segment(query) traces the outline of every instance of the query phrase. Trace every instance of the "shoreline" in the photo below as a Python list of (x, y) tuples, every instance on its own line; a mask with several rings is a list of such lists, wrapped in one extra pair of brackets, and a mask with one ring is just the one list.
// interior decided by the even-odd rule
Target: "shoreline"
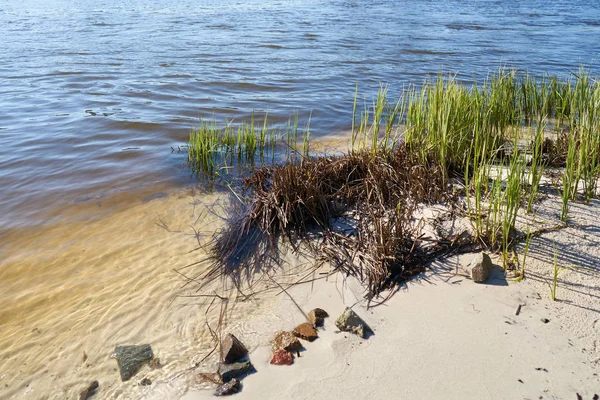
[[(591, 398), (599, 382), (600, 364), (600, 347), (592, 335), (598, 327), (600, 279), (597, 274), (587, 274), (583, 271), (568, 271), (560, 275), (557, 303), (549, 301), (549, 290), (546, 284), (551, 278), (551, 257), (544, 250), (552, 240), (559, 244), (561, 266), (578, 260), (588, 263), (600, 263), (600, 252), (592, 245), (600, 240), (600, 233), (593, 229), (600, 221), (593, 211), (600, 209), (600, 201), (594, 199), (590, 205), (574, 204), (570, 213), (572, 221), (586, 233), (576, 236), (578, 229), (571, 227), (568, 236), (561, 231), (547, 233), (532, 241), (526, 279), (520, 283), (508, 282), (508, 287), (491, 284), (476, 284), (460, 276), (453, 277), (450, 283), (444, 281), (450, 261), (409, 282), (385, 304), (366, 311), (362, 302), (363, 288), (350, 277), (348, 286), (342, 285), (343, 278), (338, 274), (324, 281), (293, 287), (290, 292), (306, 312), (313, 307), (322, 307), (331, 313), (323, 333), (291, 367), (269, 365), (271, 337), (279, 329), (290, 329), (303, 318), (293, 304), (283, 295), (273, 297), (273, 288), (249, 303), (238, 303), (224, 332), (242, 332), (241, 338), (251, 349), (250, 357), (259, 371), (243, 380), (244, 389), (236, 398), (276, 398), (282, 389), (292, 398), (319, 397), (322, 390), (350, 395), (342, 381), (331, 376), (321, 379), (317, 372), (338, 371), (341, 375), (371, 390), (382, 382), (393, 382), (410, 376), (410, 383), (397, 395), (410, 397), (421, 396), (456, 398), (483, 372), (489, 386), (507, 398), (528, 394), (553, 395), (557, 398), (578, 394)], [(103, 346), (104, 351), (87, 351), (92, 367), (80, 366), (76, 368), (77, 378), (62, 381), (47, 388), (50, 398), (60, 398), (56, 391), (68, 388), (68, 393), (78, 394), (99, 373), (103, 378), (98, 396), (113, 398), (199, 399), (211, 397), (214, 390), (195, 384), (195, 373), (209, 371), (217, 363), (214, 357), (176, 379), (170, 380), (203, 358), (212, 347), (209, 334), (204, 325), (204, 308), (210, 302), (193, 300), (179, 304), (186, 310), (176, 319), (188, 326), (174, 338), (165, 331), (151, 340), (165, 367), (154, 371), (144, 367), (132, 382), (122, 384), (119, 379), (115, 361), (109, 358), (113, 345)], [(121, 211), (92, 222), (82, 221), (76, 223), (81, 229), (70, 233), (76, 237), (86, 230), (93, 238), (94, 226), (100, 224), (108, 235), (112, 235), (111, 225), (120, 229), (129, 224), (144, 221), (143, 230), (149, 228), (169, 243), (185, 238), (178, 244), (177, 259), (197, 246), (193, 233), (186, 224), (198, 217), (203, 202), (184, 191), (136, 205), (141, 212)], [(432, 338), (443, 358), (454, 357), (458, 366), (471, 368), (479, 362), (460, 359), (467, 356), (463, 349), (478, 340), (486, 340), (474, 353), (480, 357), (490, 357), (484, 347), (494, 348), (494, 364), (467, 373), (471, 380), (454, 382), (450, 387), (440, 386), (438, 393), (422, 377), (411, 375), (414, 366), (407, 362), (415, 359), (424, 370), (440, 362), (428, 352), (422, 341), (413, 349), (407, 329), (417, 337), (431, 330), (443, 330), (446, 336)], [(346, 338), (336, 333), (333, 322), (345, 304), (350, 306), (358, 302), (356, 311), (375, 329), (375, 335), (365, 342), (348, 334)], [(389, 343), (404, 343), (392, 358), (402, 375), (372, 375), (375, 370), (387, 371), (389, 365), (379, 365), (377, 358), (389, 352)], [(519, 358), (518, 369), (508, 375), (526, 382), (503, 380), (496, 382), (488, 375), (497, 376), (506, 354)], [(537, 205), (539, 214), (557, 218), (560, 213), (560, 198), (545, 199)], [(60, 353), (71, 365), (61, 367), (65, 373), (80, 362), (82, 346)], [(561, 360), (568, 360), (575, 375), (588, 377), (562, 384)], [(426, 372), (427, 379), (446, 380), (451, 369), (447, 359), (438, 370)], [(114, 345), (144, 342), (143, 329), (126, 339), (115, 337)], [(292, 276), (305, 275), (302, 262), (288, 255)], [(171, 232), (161, 227), (153, 210), (170, 210), (164, 221)], [(32, 388), (28, 393), (39, 393), (40, 370), (28, 380)], [(518, 345), (518, 351), (513, 349), (514, 342), (505, 342), (494, 330), (503, 328)], [(484, 386), (479, 386), (465, 398), (485, 398)], [(180, 294), (171, 287), (163, 292), (171, 302)], [(138, 380), (149, 376), (154, 383), (147, 387), (139, 387)], [(174, 283), (177, 279), (169, 264), (164, 271)], [(462, 321), (473, 313), (482, 317), (483, 321)], [(523, 304), (520, 317), (513, 317), (517, 304)], [(482, 335), (473, 338), (469, 329), (482, 330)], [(446, 338), (450, 341), (452, 352), (441, 345)], [(539, 361), (536, 365), (524, 363), (523, 357)], [(192, 321), (203, 333), (190, 331)], [(160, 314), (164, 316), (174, 311), (168, 306)], [(24, 386), (13, 394), (24, 394), (28, 387)], [(120, 262), (129, 259), (127, 255), (114, 258)], [(177, 342), (189, 347), (183, 353)], [(541, 318), (551, 319), (549, 324), (540, 323)], [(197, 254), (191, 253), (190, 262), (197, 260)], [(214, 327), (216, 323), (214, 314), (209, 320)], [(348, 358), (352, 367), (342, 365)], [(148, 300), (157, 294), (149, 291)], [(287, 382), (282, 387), (273, 382)], [(4, 372), (0, 383), (7, 380)], [(417, 322), (419, 318), (433, 322)], [(434, 299), (435, 307), (427, 302)], [(224, 289), (217, 285), (214, 290)]]
[[(59, 207), (45, 225), (11, 227), (0, 232), (1, 242), (0, 279), (4, 286), (0, 298), (0, 334), (5, 339), (0, 346), (0, 397), (19, 398), (25, 394), (37, 398), (62, 399), (64, 395), (74, 397), (93, 380), (99, 380), (98, 396), (110, 398), (138, 398), (138, 385), (123, 384), (118, 377), (116, 362), (109, 357), (117, 345), (150, 342), (164, 366), (163, 370), (146, 372), (157, 382), (179, 372), (210, 347), (210, 335), (203, 319), (196, 316), (196, 310), (206, 306), (211, 300), (178, 297), (196, 293), (194, 288), (187, 291), (180, 288), (186, 282), (173, 270), (202, 258), (203, 252), (197, 249), (199, 240), (207, 239), (223, 224), (213, 208), (224, 207), (228, 200), (223, 193), (200, 189), (193, 183), (182, 187), (168, 182), (115, 193), (83, 202), (73, 202)], [(185, 391), (186, 381), (176, 381), (158, 389), (158, 399), (176, 399)], [(252, 309), (238, 306), (237, 318), (254, 313)], [(261, 298), (260, 304), (269, 302), (269, 298)]]

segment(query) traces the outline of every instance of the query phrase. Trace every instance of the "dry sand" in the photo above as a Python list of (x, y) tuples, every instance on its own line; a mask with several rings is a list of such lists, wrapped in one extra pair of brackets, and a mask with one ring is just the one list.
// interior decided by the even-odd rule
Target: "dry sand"
[[(429, 279), (411, 282), (384, 305), (367, 310), (362, 302), (353, 307), (374, 329), (375, 335), (365, 340), (351, 334), (338, 332), (333, 320), (348, 305), (354, 305), (361, 297), (361, 287), (354, 281), (321, 281), (312, 286), (295, 287), (290, 293), (305, 310), (323, 306), (333, 317), (327, 320), (318, 340), (313, 343), (305, 343), (306, 350), (293, 366), (273, 366), (268, 363), (270, 356), (269, 336), (276, 330), (264, 331), (258, 321), (253, 333), (263, 338), (260, 346), (251, 353), (251, 359), (258, 372), (243, 379), (243, 391), (236, 397), (251, 399), (291, 398), (296, 399), (382, 398), (429, 399), (537, 399), (576, 399), (576, 393), (590, 399), (600, 388), (598, 364), (593, 362), (585, 348), (593, 345), (593, 341), (578, 337), (546, 296), (525, 284), (507, 284), (500, 271), (488, 284), (476, 284), (463, 278), (447, 275), (448, 281), (438, 274)], [(277, 329), (290, 329), (304, 319), (288, 298), (282, 296), (270, 312), (271, 319), (278, 321)], [(185, 400), (212, 398), (212, 391), (189, 392)], [(579, 313), (582, 326), (576, 329), (594, 329), (595, 320), (589, 320)], [(514, 314), (519, 304), (523, 305), (518, 316)], [(550, 322), (541, 322), (546, 317)]]
[[(290, 330), (305, 319), (288, 297), (283, 294), (277, 295), (275, 303), (242, 324), (228, 326), (225, 331), (238, 335), (242, 341), (251, 343), (251, 360), (258, 371), (242, 380), (243, 390), (234, 398), (249, 399), (359, 399), (376, 398), (431, 399), (578, 399), (591, 399), (600, 394), (600, 239), (600, 202), (595, 201), (590, 205), (573, 205), (571, 209), (571, 228), (544, 234), (534, 239), (528, 257), (526, 279), (518, 284), (498, 268), (485, 284), (477, 284), (454, 272), (469, 264), (472, 253), (452, 258), (433, 266), (431, 271), (405, 285), (386, 304), (367, 310), (360, 284), (354, 279), (343, 279), (339, 274), (308, 284), (293, 287), (289, 292), (306, 312), (315, 307), (325, 308), (331, 315), (316, 342), (305, 344), (306, 350), (293, 366), (270, 366), (270, 339), (277, 330)], [(365, 340), (351, 334), (338, 332), (333, 322), (346, 306), (352, 306), (374, 329), (375, 335)], [(566, 271), (560, 275), (556, 302), (551, 301), (549, 285), (553, 271), (553, 242), (559, 251), (558, 266), (574, 265), (591, 268)], [(538, 205), (539, 219), (555, 220), (561, 211), (557, 198), (549, 198)], [(212, 399), (212, 390), (194, 390), (194, 385), (183, 400)], [(514, 315), (520, 304), (520, 315)]]

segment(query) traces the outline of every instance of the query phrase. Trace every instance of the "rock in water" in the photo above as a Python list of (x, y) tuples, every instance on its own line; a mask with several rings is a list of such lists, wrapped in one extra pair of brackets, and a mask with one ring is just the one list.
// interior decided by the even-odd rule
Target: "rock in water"
[(367, 325), (365, 321), (360, 318), (351, 308), (347, 307), (344, 311), (337, 319), (335, 323), (338, 328), (342, 331), (350, 332), (358, 335), (363, 338), (364, 338), (369, 334), (373, 333), (372, 329)]
[(235, 378), (233, 378), (228, 382), (223, 384), (218, 387), (215, 393), (215, 396), (225, 396), (237, 393), (240, 389), (241, 384), (239, 380)]
[(155, 357), (150, 361), (149, 365), (152, 370), (162, 368), (162, 366), (159, 358)]
[(292, 365), (293, 363), (293, 357), (292, 353), (286, 350), (282, 349), (276, 351), (273, 355), (271, 361), (270, 359), (270, 364), (277, 365)]
[(311, 323), (306, 322), (297, 326), (293, 331), (293, 334), (298, 337), (311, 342), (318, 338), (318, 336), (317, 331), (316, 331)]
[(222, 362), (229, 364), (237, 362), (248, 354), (248, 350), (247, 349), (240, 340), (236, 338), (233, 334), (229, 333), (225, 337), (222, 342), (223, 359)]
[(152, 384), (152, 383), (151, 379), (147, 378), (143, 378), (140, 382), (140, 385), (143, 386), (148, 386)]
[(323, 324), (325, 318), (329, 316), (327, 312), (324, 310), (319, 308), (315, 308), (309, 312), (308, 316), (311, 321), (314, 325), (319, 326)]
[(475, 255), (471, 262), (469, 266), (469, 272), (471, 279), (475, 282), (483, 282), (487, 280), (491, 272), (492, 268), (492, 263), (490, 257), (485, 253), (482, 252)]
[(80, 393), (80, 395), (79, 399), (82, 400), (87, 400), (87, 399), (95, 394), (95, 392), (99, 386), (99, 385), (98, 381), (93, 381), (85, 390)]
[(279, 350), (283, 349), (292, 352), (296, 352), (302, 350), (302, 345), (296, 336), (292, 332), (282, 331), (277, 333), (274, 339), (272, 348), (274, 353)]
[(220, 375), (223, 382), (226, 383), (235, 378), (239, 378), (243, 376), (248, 373), (254, 372), (255, 370), (254, 366), (252, 365), (250, 361), (243, 361), (243, 362), (228, 364), (220, 363), (218, 371)]
[(119, 368), (122, 381), (126, 381), (133, 377), (144, 364), (149, 362), (153, 359), (153, 354), (150, 344), (144, 345), (136, 345), (120, 346), (116, 347), (114, 354), (113, 354), (117, 361)]

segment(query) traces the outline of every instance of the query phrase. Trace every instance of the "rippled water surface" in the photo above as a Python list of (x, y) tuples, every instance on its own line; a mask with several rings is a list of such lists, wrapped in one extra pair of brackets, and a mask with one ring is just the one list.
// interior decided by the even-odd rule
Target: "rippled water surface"
[(185, 143), (190, 128), (202, 117), (246, 119), (253, 110), (268, 110), (272, 119), (285, 119), (297, 109), (305, 117), (312, 111), (312, 127), (317, 134), (324, 135), (348, 128), (354, 86), (357, 81), (365, 94), (385, 81), (398, 91), (407, 82), (420, 82), (429, 74), (452, 70), (463, 80), (480, 79), (503, 63), (538, 73), (547, 71), (565, 76), (583, 63), (597, 73), (596, 62), (600, 53), (600, 6), (595, 1), (481, 0), (408, 1), (378, 0), (374, 1), (156, 0), (3, 0), (0, 4), (0, 184), (0, 226), (4, 228), (47, 223), (87, 201), (104, 199), (124, 192), (142, 196), (156, 186), (167, 186), (188, 181), (183, 154), (177, 154), (177, 146)]

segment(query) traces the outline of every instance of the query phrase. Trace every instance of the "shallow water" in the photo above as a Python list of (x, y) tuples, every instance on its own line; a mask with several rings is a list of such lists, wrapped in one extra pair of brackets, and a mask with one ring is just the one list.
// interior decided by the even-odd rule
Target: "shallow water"
[(409, 82), (421, 82), (426, 76), (443, 71), (458, 72), (461, 80), (481, 79), (504, 63), (539, 74), (545, 71), (565, 76), (583, 63), (596, 72), (599, 53), (600, 7), (593, 1), (515, 1), (448, 0), (436, 2), (416, 0), (338, 1), (192, 0), (111, 0), (100, 2), (88, 0), (4, 0), (0, 5), (0, 138), (0, 228), (49, 224), (57, 214), (69, 214), (71, 205), (126, 191), (133, 192), (155, 185), (188, 181), (183, 154), (177, 154), (177, 146), (185, 143), (189, 130), (201, 118), (245, 120), (254, 111), (268, 110), (273, 122), (286, 119), (297, 109), (305, 119), (311, 111), (313, 133), (323, 135), (349, 128), (355, 83), (369, 96), (381, 82), (389, 82), (393, 93)]
[[(210, 344), (205, 331), (205, 318), (198, 318), (201, 302), (184, 301), (176, 296), (186, 292), (178, 289), (185, 283), (172, 269), (203, 258), (202, 251), (189, 252), (198, 246), (191, 227), (216, 229), (219, 218), (206, 218), (206, 211), (188, 190), (142, 203), (90, 220), (65, 223), (41, 230), (31, 228), (24, 234), (9, 235), (4, 239), (6, 247), (13, 250), (4, 253), (0, 275), (2, 290), (0, 294), (0, 398), (21, 398), (26, 394), (31, 398), (75, 398), (93, 379), (100, 382), (101, 398), (113, 398), (129, 393), (125, 398), (140, 398), (132, 390), (139, 380), (121, 386), (116, 362), (109, 357), (116, 345), (151, 343), (154, 351), (165, 365), (162, 376), (169, 375)], [(204, 214), (202, 224), (197, 218)]]
[[(383, 83), (389, 83), (392, 96), (405, 85), (444, 71), (457, 72), (461, 81), (481, 80), (500, 65), (508, 64), (540, 74), (546, 71), (566, 77), (582, 63), (598, 75), (600, 7), (589, 1), (440, 1), (300, 1), (230, 0), (211, 1), (109, 0), (101, 2), (62, 0), (6, 0), (0, 3), (0, 328), (0, 398), (73, 398), (92, 379), (101, 379), (102, 398), (176, 398), (186, 385), (164, 383), (154, 394), (141, 392), (136, 383), (121, 385), (110, 354), (116, 345), (150, 342), (165, 364), (165, 372), (144, 372), (159, 380), (182, 368), (211, 346), (206, 327), (201, 301), (176, 302), (182, 280), (172, 269), (200, 259), (194, 228), (209, 235), (222, 223), (210, 206), (218, 197), (191, 189), (194, 182), (185, 165), (185, 153), (178, 150), (199, 118), (242, 119), (267, 110), (271, 121), (284, 122), (296, 109), (305, 120), (312, 111), (311, 127), (315, 135), (332, 137), (349, 129), (355, 83), (369, 96)], [(252, 316), (258, 304), (241, 306), (238, 315)]]

